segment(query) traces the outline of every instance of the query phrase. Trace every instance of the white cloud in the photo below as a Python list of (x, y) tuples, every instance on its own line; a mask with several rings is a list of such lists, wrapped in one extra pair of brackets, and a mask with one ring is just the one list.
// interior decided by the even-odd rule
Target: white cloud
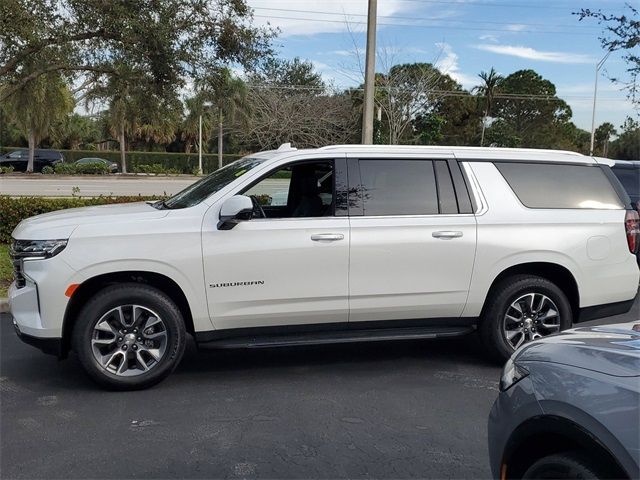
[(540, 51), (529, 47), (506, 45), (481, 44), (474, 47), (481, 50), (503, 55), (513, 56), (526, 59), (533, 60), (560, 63), (578, 64), (595, 63), (595, 60), (589, 55), (565, 52)]
[(499, 38), (497, 35), (489, 34), (485, 34), (478, 37), (482, 41), (496, 42), (497, 43)]
[(526, 25), (518, 24), (510, 24), (506, 26), (506, 28), (507, 30), (513, 32), (519, 32), (524, 30), (528, 27)]
[(478, 82), (475, 76), (468, 75), (460, 72), (458, 63), (459, 57), (457, 53), (455, 53), (450, 45), (446, 43), (436, 43), (436, 45), (441, 51), (440, 56), (436, 62), (435, 65), (442, 73), (447, 74), (462, 85), (463, 87), (468, 89), (478, 84)]
[[(248, 0), (249, 7), (254, 8), (255, 22), (261, 25), (269, 24), (281, 29), (280, 38), (295, 35), (313, 35), (321, 33), (333, 33), (346, 31), (350, 28), (362, 32), (366, 27), (361, 23), (366, 22), (367, 6), (367, 0), (308, 0), (303, 2), (299, 0)], [(412, 9), (412, 5), (401, 0), (387, 0), (378, 3), (378, 17), (395, 15)], [(301, 11), (327, 12), (332, 14), (306, 13)]]

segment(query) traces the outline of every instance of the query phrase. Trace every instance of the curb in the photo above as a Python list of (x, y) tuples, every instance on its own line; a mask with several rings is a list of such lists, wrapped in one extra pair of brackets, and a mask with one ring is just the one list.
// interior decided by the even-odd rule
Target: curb
[(8, 298), (0, 298), (0, 313), (8, 313), (9, 311), (9, 307)]

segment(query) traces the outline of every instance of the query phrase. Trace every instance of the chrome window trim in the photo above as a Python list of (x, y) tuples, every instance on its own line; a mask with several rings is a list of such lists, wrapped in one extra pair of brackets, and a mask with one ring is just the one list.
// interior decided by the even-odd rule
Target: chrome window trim
[(477, 208), (475, 215), (478, 216), (484, 215), (488, 210), (488, 205), (478, 181), (471, 167), (467, 161), (461, 161), (460, 164), (464, 170), (466, 176), (469, 181), (470, 193), (473, 195), (476, 202)]

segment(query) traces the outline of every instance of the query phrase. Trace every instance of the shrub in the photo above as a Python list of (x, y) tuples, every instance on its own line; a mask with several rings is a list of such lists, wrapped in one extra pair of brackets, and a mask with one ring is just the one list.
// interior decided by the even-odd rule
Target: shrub
[(0, 195), (0, 243), (7, 243), (11, 241), (11, 234), (13, 230), (19, 222), (26, 218), (48, 212), (63, 209), (98, 205), (135, 202), (149, 200), (156, 200), (162, 197), (127, 196), (119, 197), (67, 198), (24, 197), (14, 198)]
[(67, 175), (72, 175), (77, 173), (76, 165), (73, 163), (59, 163), (55, 165), (54, 169), (56, 174)]
[(81, 174), (109, 174), (109, 166), (101, 162), (93, 162), (95, 163), (74, 164), (76, 173)]
[(0, 169), (0, 174), (4, 174), (11, 173), (14, 171), (14, 167), (12, 166), (1, 166)]
[(174, 168), (168, 168), (161, 164), (154, 164), (150, 165), (142, 164), (135, 167), (134, 172), (139, 173), (144, 173), (162, 175), (177, 175), (182, 173), (180, 169)]
[(55, 172), (53, 167), (49, 166), (44, 166), (41, 171), (42, 174), (48, 174), (46, 175), (54, 174)]

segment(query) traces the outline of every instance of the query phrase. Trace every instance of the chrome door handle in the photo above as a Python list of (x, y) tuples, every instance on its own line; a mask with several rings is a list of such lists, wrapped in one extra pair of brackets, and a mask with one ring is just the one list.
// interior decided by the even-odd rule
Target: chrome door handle
[(463, 232), (459, 231), (437, 231), (432, 233), (432, 237), (442, 239), (448, 239), (459, 238), (463, 236)]
[(311, 235), (311, 240), (314, 241), (336, 241), (345, 239), (343, 234), (321, 233), (323, 234), (315, 234)]

